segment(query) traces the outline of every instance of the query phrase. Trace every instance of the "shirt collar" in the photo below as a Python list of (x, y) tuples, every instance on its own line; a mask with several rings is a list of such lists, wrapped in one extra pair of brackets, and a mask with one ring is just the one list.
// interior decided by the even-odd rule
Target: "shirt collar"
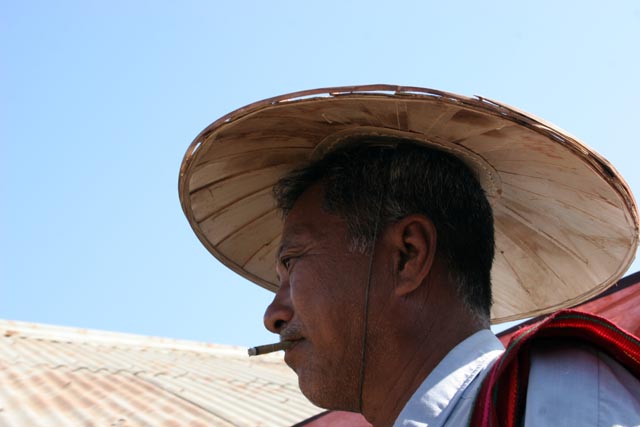
[(478, 374), (489, 364), (499, 356), (504, 349), (501, 343), (490, 330), (484, 329), (470, 336), (455, 346), (426, 378), (407, 403), (400, 414), (394, 425), (400, 427), (439, 427), (443, 425), (451, 411), (464, 391)]

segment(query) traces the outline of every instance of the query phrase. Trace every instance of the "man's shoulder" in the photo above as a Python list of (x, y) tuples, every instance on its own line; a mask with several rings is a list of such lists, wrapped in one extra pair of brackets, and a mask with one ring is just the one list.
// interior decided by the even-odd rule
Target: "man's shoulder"
[(596, 346), (577, 340), (563, 340), (553, 339), (537, 341), (531, 348), (529, 377), (526, 398), (525, 425), (578, 425), (585, 426), (636, 425), (640, 424), (640, 380), (630, 373), (627, 369)]
[(504, 354), (491, 369), (476, 399), (471, 422), (475, 426), (556, 425), (625, 425), (621, 420), (625, 420), (633, 425), (640, 425), (640, 383), (640, 340), (603, 318), (586, 313), (566, 310), (555, 313), (543, 321), (530, 327), (523, 329), (513, 336)]

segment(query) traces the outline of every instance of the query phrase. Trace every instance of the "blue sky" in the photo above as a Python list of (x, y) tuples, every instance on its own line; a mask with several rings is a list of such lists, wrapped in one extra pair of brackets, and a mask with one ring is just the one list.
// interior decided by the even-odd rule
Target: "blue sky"
[[(640, 169), (638, 165), (638, 123), (640, 119), (640, 5), (636, 0), (610, 2), (584, 1), (489, 2), (377, 1), (234, 1), (106, 1), (2, 2), (0, 23), (0, 318), (244, 345), (259, 344), (273, 339), (262, 327), (262, 313), (273, 295), (227, 272), (200, 244), (182, 215), (177, 194), (178, 169), (187, 146), (200, 130), (223, 114), (261, 98), (316, 87), (374, 83), (386, 83), (438, 88), (466, 95), (481, 95), (508, 103), (561, 126), (607, 157), (627, 180), (635, 193), (640, 195)], [(640, 269), (637, 261), (629, 272)]]

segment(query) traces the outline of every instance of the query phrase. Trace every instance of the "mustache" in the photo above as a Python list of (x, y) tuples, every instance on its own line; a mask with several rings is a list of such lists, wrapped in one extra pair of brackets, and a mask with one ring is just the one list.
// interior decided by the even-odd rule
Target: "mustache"
[(294, 341), (302, 339), (303, 335), (302, 334), (301, 328), (299, 324), (292, 323), (292, 324), (285, 325), (287, 326), (279, 332), (280, 337), (280, 341)]

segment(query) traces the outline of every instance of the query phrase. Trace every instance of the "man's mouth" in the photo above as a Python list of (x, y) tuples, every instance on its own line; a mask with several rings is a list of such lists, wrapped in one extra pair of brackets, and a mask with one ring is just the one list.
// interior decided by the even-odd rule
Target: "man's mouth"
[(294, 367), (292, 365), (294, 356), (296, 353), (296, 348), (306, 340), (299, 336), (294, 337), (288, 336), (290, 337), (286, 337), (286, 341), (290, 343), (290, 344), (285, 351), (284, 360), (290, 367)]
[(281, 342), (285, 342), (290, 343), (287, 347), (285, 351), (291, 350), (292, 349), (299, 343), (304, 339), (301, 337), (281, 337)]
[(304, 339), (298, 326), (294, 324), (292, 324), (280, 332), (280, 341), (283, 342), (285, 341), (293, 343), (291, 348), (294, 346), (300, 341)]

